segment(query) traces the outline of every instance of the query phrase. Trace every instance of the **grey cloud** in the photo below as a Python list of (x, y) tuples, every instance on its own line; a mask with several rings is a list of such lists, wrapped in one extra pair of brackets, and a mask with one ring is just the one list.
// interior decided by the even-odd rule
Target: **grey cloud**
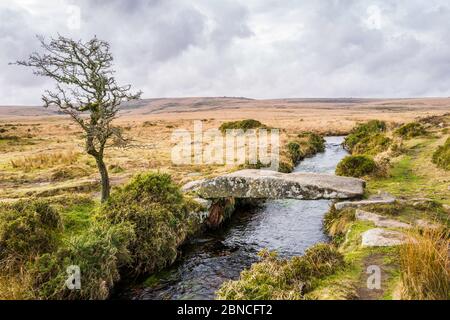
[[(374, 0), (370, 2), (351, 0), (293, 1), (272, 1), (249, 0), (241, 2), (231, 0), (215, 1), (159, 0), (147, 1), (105, 0), (55, 1), (55, 12), (33, 7), (33, 14), (10, 1), (0, 5), (0, 46), (5, 49), (0, 52), (0, 62), (3, 66), (8, 62), (27, 55), (36, 48), (35, 33), (51, 36), (59, 33), (77, 38), (87, 39), (95, 35), (111, 43), (119, 80), (144, 91), (144, 97), (172, 96), (233, 95), (260, 98), (289, 97), (324, 97), (363, 96), (384, 97), (450, 95), (450, 44), (447, 39), (450, 26), (450, 5), (444, 0), (418, 1)], [(7, 67), (0, 75), (0, 103), (38, 103), (43, 88), (50, 84), (34, 77), (27, 70)], [(66, 26), (65, 7), (61, 3), (80, 6), (82, 17), (81, 30), (72, 30)]]

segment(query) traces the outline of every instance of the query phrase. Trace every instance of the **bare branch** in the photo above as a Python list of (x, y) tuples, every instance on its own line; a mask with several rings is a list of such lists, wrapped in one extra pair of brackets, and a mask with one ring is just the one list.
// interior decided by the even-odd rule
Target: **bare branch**
[(95, 157), (99, 166), (100, 171), (104, 170), (103, 155), (107, 142), (113, 136), (123, 143), (127, 140), (123, 138), (119, 129), (113, 126), (112, 122), (117, 116), (122, 102), (140, 98), (142, 92), (131, 93), (131, 85), (119, 86), (114, 78), (113, 59), (108, 42), (99, 40), (95, 37), (87, 42), (77, 41), (60, 36), (53, 38), (46, 42), (43, 36), (38, 37), (43, 53), (34, 52), (25, 60), (19, 60), (12, 64), (22, 66), (31, 67), (35, 75), (53, 78), (57, 83), (54, 91), (47, 90), (42, 97), (45, 107), (56, 107), (73, 119), (85, 132), (87, 153)]

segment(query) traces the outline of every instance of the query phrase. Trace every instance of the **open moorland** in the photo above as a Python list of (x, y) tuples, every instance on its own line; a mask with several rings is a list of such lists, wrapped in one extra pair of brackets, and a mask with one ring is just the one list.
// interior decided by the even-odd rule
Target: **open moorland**
[[(193, 120), (202, 120), (204, 129), (217, 128), (225, 121), (244, 119), (256, 119), (271, 127), (282, 129), (282, 139), (291, 134), (306, 131), (311, 131), (324, 135), (345, 135), (358, 123), (373, 119), (383, 120), (394, 126), (423, 117), (445, 114), (450, 108), (450, 99), (443, 98), (429, 99), (299, 99), (257, 100), (242, 98), (178, 98), (176, 99), (145, 99), (125, 104), (115, 124), (121, 127), (124, 135), (129, 140), (127, 145), (113, 144), (106, 152), (105, 159), (109, 169), (113, 186), (125, 182), (136, 173), (151, 170), (160, 170), (170, 173), (177, 182), (186, 182), (206, 176), (211, 176), (234, 169), (226, 166), (207, 165), (197, 166), (176, 166), (171, 163), (170, 155), (172, 143), (171, 136), (175, 129), (193, 130)], [(0, 106), (0, 198), (4, 200), (23, 198), (34, 196), (58, 196), (75, 191), (96, 196), (98, 190), (98, 181), (95, 161), (83, 152), (84, 147), (81, 130), (69, 118), (54, 111), (40, 107), (16, 107)]]
[[(127, 299), (129, 293), (159, 291), (171, 278), (170, 268), (176, 260), (183, 264), (182, 246), (208, 231), (219, 228), (242, 203), (236, 198), (200, 199), (195, 192), (182, 193), (179, 186), (194, 180), (213, 177), (245, 167), (258, 169), (260, 164), (226, 165), (176, 165), (171, 161), (172, 135), (176, 129), (193, 130), (194, 120), (202, 120), (203, 129), (250, 128), (280, 128), (280, 172), (289, 173), (306, 158), (326, 152), (324, 136), (346, 136), (343, 143), (346, 152), (335, 167), (336, 175), (365, 179), (367, 188), (361, 190), (362, 200), (333, 203), (316, 213), (321, 218), (327, 212), (317, 229), (325, 231), (331, 241), (307, 247), (302, 255), (279, 257), (276, 251), (262, 249), (259, 254), (260, 260), (239, 268), (240, 274), (222, 277), (211, 298), (230, 299), (449, 299), (448, 248), (449, 243), (450, 167), (449, 155), (450, 99), (407, 99), (387, 100), (349, 99), (255, 100), (240, 98), (187, 98), (142, 100), (124, 105), (115, 123), (127, 140), (112, 140), (104, 155), (113, 188), (112, 197), (101, 205), (99, 179), (95, 160), (84, 152), (84, 134), (67, 116), (36, 107), (0, 107), (0, 247), (6, 248), (0, 252), (0, 299), (108, 299), (114, 293), (119, 280), (126, 283), (121, 290)], [(64, 287), (67, 265), (78, 265), (83, 271), (83, 289), (72, 291)], [(197, 242), (202, 257), (214, 253), (214, 261), (234, 255), (230, 248), (216, 253), (222, 244), (210, 251)], [(377, 290), (369, 289), (367, 269), (377, 266), (382, 278)], [(270, 228), (269, 238), (282, 223), (279, 219)], [(132, 283), (137, 276), (145, 282)], [(206, 278), (215, 279), (215, 272)], [(152, 298), (171, 298), (163, 295)], [(205, 283), (203, 273), (199, 279)]]

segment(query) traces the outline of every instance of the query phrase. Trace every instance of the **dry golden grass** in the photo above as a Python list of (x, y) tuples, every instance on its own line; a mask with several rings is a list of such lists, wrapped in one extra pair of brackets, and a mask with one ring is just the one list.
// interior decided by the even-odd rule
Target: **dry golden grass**
[(432, 229), (427, 229), (419, 233), (411, 234), (409, 243), (401, 247), (400, 251), (401, 273), (403, 293), (403, 297), (407, 299), (422, 300), (446, 300), (450, 299), (450, 272), (449, 249), (450, 245), (448, 229), (444, 230)]
[[(200, 98), (188, 99), (162, 99), (154, 102), (153, 109), (128, 109), (116, 120), (116, 124), (124, 129), (124, 135), (133, 141), (125, 148), (112, 147), (106, 150), (105, 157), (106, 164), (122, 168), (110, 171), (113, 184), (125, 183), (135, 173), (151, 170), (159, 170), (170, 173), (177, 182), (182, 183), (234, 170), (236, 166), (214, 165), (174, 165), (171, 161), (171, 135), (175, 129), (193, 130), (193, 120), (203, 120), (203, 130), (217, 128), (226, 120), (256, 119), (268, 126), (282, 129), (281, 145), (291, 136), (303, 131), (312, 131), (324, 134), (346, 134), (356, 123), (372, 119), (386, 120), (391, 123), (407, 122), (418, 117), (444, 113), (450, 99), (388, 100), (379, 100), (348, 102), (344, 101), (334, 102), (275, 100), (214, 99), (206, 102)], [(61, 160), (40, 159), (41, 154), (56, 153), (63, 154), (69, 150), (83, 150), (84, 144), (81, 130), (65, 116), (51, 116), (42, 112), (43, 116), (18, 116), (0, 115), (0, 127), (6, 130), (3, 135), (20, 137), (30, 143), (2, 145), (0, 160), (0, 193), (3, 198), (16, 198), (26, 194), (37, 194), (40, 189), (64, 187), (68, 184), (85, 183), (80, 177), (63, 179), (56, 181), (52, 180), (52, 171), (64, 167), (68, 164), (57, 164)], [(71, 165), (91, 168), (88, 175), (83, 178), (92, 180), (98, 179), (94, 160), (82, 153)], [(32, 170), (36, 167), (52, 166), (53, 161), (57, 162), (52, 170)], [(179, 103), (180, 107), (163, 109), (164, 104)], [(200, 102), (200, 107), (193, 105)], [(31, 165), (26, 159), (31, 159)]]
[(69, 165), (75, 163), (80, 155), (80, 153), (73, 150), (66, 150), (68, 151), (55, 152), (43, 153), (39, 153), (34, 155), (26, 156), (10, 160), (11, 166), (15, 169), (21, 169), (25, 171), (29, 171), (35, 169), (41, 169), (50, 168), (56, 165)]

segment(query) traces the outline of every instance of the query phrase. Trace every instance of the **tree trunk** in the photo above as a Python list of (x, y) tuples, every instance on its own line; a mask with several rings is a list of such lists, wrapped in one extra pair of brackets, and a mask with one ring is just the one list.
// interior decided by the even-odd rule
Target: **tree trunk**
[(110, 183), (108, 174), (106, 166), (103, 160), (103, 157), (95, 157), (100, 174), (101, 178), (101, 202), (105, 202), (109, 198), (110, 192)]

